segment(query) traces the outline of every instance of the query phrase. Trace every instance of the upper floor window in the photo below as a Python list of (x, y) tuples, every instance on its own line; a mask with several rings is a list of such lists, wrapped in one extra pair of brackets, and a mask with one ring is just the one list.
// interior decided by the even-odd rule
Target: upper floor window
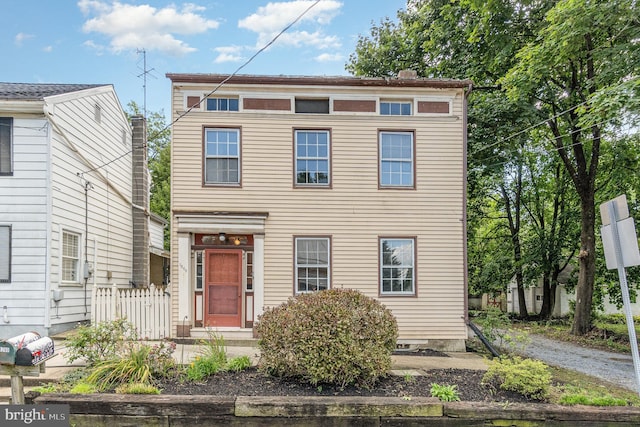
[(295, 130), (295, 165), (296, 183), (299, 185), (309, 185), (328, 186), (330, 182), (330, 134), (328, 130)]
[(329, 99), (311, 99), (295, 98), (295, 113), (308, 113), (325, 114), (329, 114)]
[(413, 238), (384, 238), (380, 240), (380, 272), (381, 294), (388, 295), (398, 294), (403, 295), (415, 295), (415, 279), (414, 244), (415, 242)]
[(295, 239), (295, 271), (296, 293), (303, 293), (329, 289), (330, 281), (330, 238), (304, 238), (300, 237)]
[(67, 231), (63, 231), (62, 240), (62, 281), (71, 282), (79, 282), (79, 262), (80, 258), (79, 249), (80, 235), (78, 234)]
[(207, 128), (205, 131), (205, 180), (205, 184), (239, 184), (240, 180), (240, 129), (212, 128)]
[(0, 175), (11, 175), (13, 171), (12, 168), (12, 154), (13, 118), (0, 117)]
[(414, 136), (413, 132), (381, 131), (379, 135), (379, 150), (380, 166), (379, 175), (380, 185), (384, 187), (414, 187)]
[(11, 278), (11, 227), (7, 225), (0, 225), (0, 283), (10, 282)]
[(387, 101), (380, 101), (380, 115), (412, 115), (412, 102)]
[(206, 111), (239, 111), (239, 102), (238, 98), (216, 97), (206, 98)]

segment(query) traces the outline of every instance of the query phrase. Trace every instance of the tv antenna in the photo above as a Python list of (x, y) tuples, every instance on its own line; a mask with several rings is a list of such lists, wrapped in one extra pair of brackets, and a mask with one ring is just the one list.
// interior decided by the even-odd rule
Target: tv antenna
[(143, 77), (143, 94), (144, 98), (143, 103), (143, 115), (146, 120), (147, 115), (146, 100), (147, 74), (154, 78), (157, 78), (151, 73), (155, 68), (147, 69), (146, 56), (146, 51), (143, 47), (142, 49), (137, 49), (136, 52), (138, 54), (142, 54), (143, 58), (143, 64), (142, 73), (137, 76), (139, 78)]

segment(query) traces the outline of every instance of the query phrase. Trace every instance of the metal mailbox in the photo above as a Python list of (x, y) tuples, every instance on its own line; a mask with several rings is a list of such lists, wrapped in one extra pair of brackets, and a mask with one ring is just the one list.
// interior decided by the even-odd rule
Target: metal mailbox
[(6, 340), (0, 340), (0, 364), (7, 365), (15, 365), (18, 351), (26, 347), (30, 344), (42, 338), (37, 332), (29, 332)]
[(21, 366), (28, 366), (37, 365), (47, 359), (54, 355), (54, 341), (49, 337), (43, 337), (35, 341), (31, 342), (22, 348), (17, 350), (16, 353), (15, 364)]

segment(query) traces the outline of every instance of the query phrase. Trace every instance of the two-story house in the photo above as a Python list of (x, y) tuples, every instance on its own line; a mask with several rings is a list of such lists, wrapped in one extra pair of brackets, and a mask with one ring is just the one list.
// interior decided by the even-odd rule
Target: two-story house
[[(91, 286), (115, 284), (129, 286), (129, 282), (140, 282), (149, 277), (149, 260), (148, 213), (145, 203), (148, 198), (145, 126), (141, 117), (134, 118), (133, 129), (138, 129), (136, 138), (112, 85), (0, 83), (0, 338), (6, 338), (29, 331), (48, 335), (69, 329), (91, 318)], [(134, 259), (135, 246), (140, 246), (143, 254)], [(139, 223), (140, 238), (135, 237), (134, 222)], [(136, 273), (133, 260), (140, 266), (141, 275)]]
[(353, 288), (379, 300), (395, 314), (399, 325), (399, 343), (462, 351), (467, 337), (466, 316), (465, 172), (466, 118), (466, 94), (471, 81), (422, 79), (409, 72), (398, 78), (308, 77), (241, 75), (191, 74), (167, 74), (172, 83), (172, 282), (172, 320), (177, 336), (203, 336), (209, 327), (225, 336), (252, 337), (252, 327), (265, 307), (276, 306), (294, 295), (331, 288)]

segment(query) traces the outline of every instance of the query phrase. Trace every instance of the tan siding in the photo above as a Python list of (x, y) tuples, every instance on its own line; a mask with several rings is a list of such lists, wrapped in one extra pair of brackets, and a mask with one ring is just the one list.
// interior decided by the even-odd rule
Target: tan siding
[[(462, 91), (396, 88), (392, 90), (359, 88), (350, 95), (387, 97), (394, 96), (447, 96), (454, 100), (451, 115), (394, 117), (358, 114), (314, 115), (279, 113), (272, 114), (249, 112), (222, 115), (199, 113), (186, 115), (173, 127), (172, 184), (172, 208), (178, 211), (268, 212), (265, 240), (265, 305), (272, 306), (284, 301), (293, 294), (293, 235), (330, 235), (332, 239), (332, 286), (358, 289), (373, 297), (378, 297), (378, 236), (415, 236), (417, 240), (417, 297), (381, 297), (382, 302), (396, 313), (401, 330), (401, 338), (466, 339), (466, 327), (464, 323), (463, 196), (464, 176)], [(242, 127), (242, 188), (202, 187), (202, 128), (202, 124)], [(331, 128), (332, 146), (332, 188), (293, 188), (293, 128)], [(378, 133), (380, 129), (412, 130), (416, 136), (416, 190), (378, 189)], [(315, 93), (348, 100), (349, 90), (342, 88), (302, 88), (285, 92), (277, 88), (259, 87), (261, 94), (271, 91), (279, 95), (311, 96)], [(177, 295), (177, 238), (173, 232), (173, 295)], [(174, 108), (179, 111), (184, 103), (181, 93), (174, 92)], [(177, 319), (177, 305), (173, 306), (174, 323)], [(238, 92), (248, 92), (251, 88), (241, 87)], [(233, 91), (233, 86), (227, 86), (226, 91)]]

